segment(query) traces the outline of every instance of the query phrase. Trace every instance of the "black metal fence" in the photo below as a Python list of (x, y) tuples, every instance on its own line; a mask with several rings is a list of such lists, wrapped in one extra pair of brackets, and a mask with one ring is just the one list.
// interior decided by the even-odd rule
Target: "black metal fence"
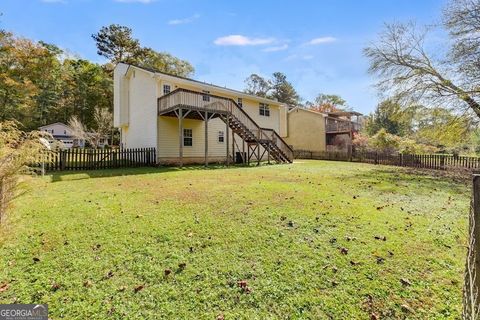
[(102, 169), (130, 167), (151, 166), (156, 164), (156, 148), (113, 149), (75, 149), (69, 149), (50, 152), (40, 155), (38, 161), (32, 166), (40, 168), (43, 162), (46, 171), (71, 170), (89, 170)]
[(480, 169), (480, 157), (461, 156), (440, 154), (396, 154), (373, 152), (363, 152), (355, 151), (351, 153), (347, 152), (315, 151), (299, 150), (295, 150), (294, 155), (296, 159), (311, 159), (326, 160), (349, 161), (399, 166), (407, 167), (422, 168), (441, 170), (459, 169), (464, 170)]

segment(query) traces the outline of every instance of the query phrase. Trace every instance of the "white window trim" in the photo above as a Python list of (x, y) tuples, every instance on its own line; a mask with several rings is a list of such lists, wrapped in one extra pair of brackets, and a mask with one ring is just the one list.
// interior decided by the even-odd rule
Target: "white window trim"
[[(224, 144), (225, 142), (225, 132), (223, 131), (218, 131), (217, 138), (217, 143), (220, 144)], [(220, 137), (224, 138), (223, 139), (223, 141), (220, 141)]]
[[(193, 129), (189, 128), (184, 128), (183, 131), (182, 139), (183, 141), (183, 147), (185, 147), (189, 148), (193, 147)], [(185, 139), (186, 137), (191, 139), (192, 143), (191, 145), (185, 145)], [(191, 134), (191, 136), (189, 137), (185, 135), (185, 130), (190, 130)]]
[[(267, 104), (263, 103), (259, 103), (259, 115), (262, 116), (266, 117), (270, 117), (270, 106)], [(266, 114), (268, 111), (268, 115)], [(263, 110), (263, 115), (262, 113)]]
[[(162, 88), (162, 95), (165, 95), (171, 92), (172, 90), (172, 85), (168, 83), (163, 83)], [(168, 86), (169, 88), (169, 92), (167, 93), (165, 93), (165, 86)]]

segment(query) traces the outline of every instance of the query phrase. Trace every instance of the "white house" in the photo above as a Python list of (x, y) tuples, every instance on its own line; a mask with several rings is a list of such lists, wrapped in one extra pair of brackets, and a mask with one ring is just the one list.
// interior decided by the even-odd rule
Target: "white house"
[(63, 148), (82, 147), (85, 145), (83, 140), (76, 139), (73, 137), (72, 130), (69, 126), (59, 122), (54, 123), (39, 127), (38, 130), (50, 133), (54, 139), (61, 142)]
[(291, 162), (293, 158), (293, 151), (283, 139), (287, 134), (287, 106), (279, 102), (238, 91), (190, 79), (176, 76), (128, 64), (120, 63), (114, 69), (114, 126), (120, 129), (121, 137), (121, 146), (125, 148), (136, 148), (155, 147), (157, 151), (157, 162), (175, 164), (221, 162), (245, 162), (265, 160), (281, 162)]

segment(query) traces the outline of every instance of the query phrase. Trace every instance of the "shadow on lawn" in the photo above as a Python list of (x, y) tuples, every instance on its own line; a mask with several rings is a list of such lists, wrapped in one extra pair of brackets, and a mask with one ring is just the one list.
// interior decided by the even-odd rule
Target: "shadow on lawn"
[(431, 190), (428, 192), (434, 192), (439, 189), (444, 190), (450, 189), (452, 192), (459, 193), (463, 193), (468, 192), (471, 185), (471, 175), (463, 173), (461, 174), (451, 172), (436, 170), (409, 168), (399, 168), (377, 167), (372, 170), (366, 171), (360, 171), (345, 178), (346, 181), (350, 181), (353, 183), (360, 181), (364, 181), (368, 184), (369, 182), (374, 184), (380, 182), (386, 182), (395, 185), (400, 185), (404, 186), (410, 184), (418, 186), (422, 190)]
[(96, 178), (101, 178), (123, 176), (139, 175), (148, 174), (160, 173), (203, 170), (207, 171), (211, 170), (232, 169), (248, 168), (248, 166), (238, 165), (234, 165), (227, 167), (224, 165), (209, 165), (207, 168), (202, 165), (190, 165), (182, 167), (165, 166), (151, 167), (125, 168), (107, 169), (90, 170), (64, 171), (54, 172), (50, 174), (51, 178), (51, 182), (69, 181)]

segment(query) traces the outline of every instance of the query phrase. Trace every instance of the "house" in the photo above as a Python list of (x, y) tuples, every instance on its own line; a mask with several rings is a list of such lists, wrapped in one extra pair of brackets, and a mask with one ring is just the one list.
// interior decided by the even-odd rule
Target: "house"
[(326, 151), (326, 136), (325, 132), (326, 120), (327, 115), (322, 113), (307, 109), (298, 107), (295, 107), (288, 111), (287, 117), (288, 135), (285, 140), (294, 150), (321, 151)]
[(288, 106), (277, 101), (248, 94), (235, 90), (124, 63), (118, 63), (114, 70), (114, 126), (120, 130), (121, 148), (138, 148), (155, 147), (157, 151), (157, 162), (163, 164), (171, 164), (204, 163), (219, 162), (228, 164), (234, 162), (246, 163), (263, 161), (292, 162), (294, 152), (282, 138), (288, 135), (286, 121)]
[(62, 148), (83, 147), (85, 142), (82, 140), (73, 138), (72, 130), (69, 126), (59, 122), (54, 123), (39, 127), (38, 130), (41, 131), (46, 132), (52, 135), (53, 139), (62, 143), (61, 149)]
[(361, 123), (361, 114), (357, 112), (340, 111), (336, 112), (323, 113), (299, 107), (296, 107), (289, 110), (287, 114), (287, 130), (288, 134), (284, 139), (294, 150), (302, 150), (318, 152), (331, 151), (342, 151), (347, 152), (351, 149), (353, 135), (360, 129)]

